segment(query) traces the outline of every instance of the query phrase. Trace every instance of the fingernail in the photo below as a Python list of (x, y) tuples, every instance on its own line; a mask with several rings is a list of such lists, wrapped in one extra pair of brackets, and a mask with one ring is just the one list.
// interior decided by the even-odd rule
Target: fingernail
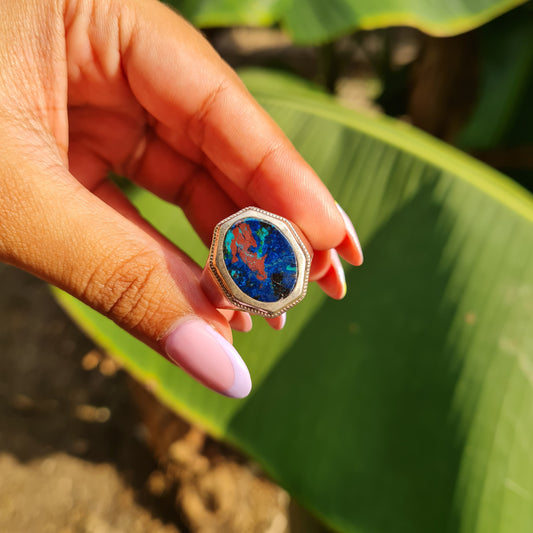
[(195, 318), (181, 321), (177, 326), (167, 337), (164, 344), (166, 353), (170, 360), (180, 367), (201, 383), (215, 391), (233, 398), (242, 398), (248, 395), (252, 386), (249, 372), (243, 360), (233, 346), (227, 340), (204, 321)]
[(344, 298), (347, 292), (347, 287), (345, 274), (343, 266), (340, 259), (339, 255), (336, 250), (331, 250), (331, 262), (333, 267), (335, 271), (336, 276), (339, 282), (342, 286), (343, 290), (342, 294), (339, 299)]
[(346, 230), (350, 241), (352, 245), (356, 248), (358, 255), (358, 263), (362, 265), (363, 259), (363, 253), (361, 245), (358, 237), (352, 222), (347, 214), (341, 206), (336, 202), (336, 205), (343, 218)]

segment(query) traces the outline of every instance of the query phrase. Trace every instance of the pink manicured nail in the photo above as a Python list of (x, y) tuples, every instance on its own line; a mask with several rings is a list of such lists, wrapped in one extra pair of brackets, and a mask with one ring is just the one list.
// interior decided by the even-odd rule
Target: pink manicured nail
[(318, 280), (318, 284), (327, 295), (335, 299), (341, 299), (345, 297), (347, 289), (344, 270), (337, 251), (335, 250), (328, 250), (328, 256), (329, 268), (324, 276)]
[(236, 350), (228, 341), (205, 322), (196, 318), (180, 321), (174, 330), (167, 337), (164, 344), (166, 353), (170, 360), (180, 367), (201, 383), (215, 391), (233, 398), (242, 398), (248, 395), (252, 386), (249, 372), (244, 362)]
[(336, 250), (331, 250), (331, 262), (335, 272), (338, 281), (342, 286), (342, 294), (339, 299), (344, 298), (347, 292), (347, 287), (345, 274), (343, 266), (340, 259), (339, 255)]
[(355, 230), (353, 224), (347, 214), (341, 206), (337, 202), (336, 205), (343, 218), (346, 230), (347, 231), (350, 243), (356, 250), (356, 259), (354, 263), (357, 267), (363, 263), (363, 254), (359, 239)]

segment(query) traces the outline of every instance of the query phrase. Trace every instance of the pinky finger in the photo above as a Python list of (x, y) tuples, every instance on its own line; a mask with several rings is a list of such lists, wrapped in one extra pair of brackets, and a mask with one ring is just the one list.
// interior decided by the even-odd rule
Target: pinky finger
[(224, 317), (228, 320), (232, 329), (238, 331), (243, 332), (247, 332), (251, 331), (253, 325), (251, 317), (248, 313), (242, 311), (232, 310), (219, 310)]
[(286, 323), (286, 313), (283, 313), (283, 314), (277, 317), (273, 318), (267, 318), (266, 320), (271, 327), (276, 330), (280, 330), (283, 329)]

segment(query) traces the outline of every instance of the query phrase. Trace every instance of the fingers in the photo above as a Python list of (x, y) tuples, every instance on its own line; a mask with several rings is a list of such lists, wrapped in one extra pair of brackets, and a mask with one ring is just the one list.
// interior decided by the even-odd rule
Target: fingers
[(240, 208), (213, 179), (206, 169), (184, 157), (171, 148), (156, 135), (148, 141), (142, 156), (128, 174), (136, 183), (169, 202), (179, 205), (206, 246), (210, 245), (214, 227), (220, 221), (236, 211)]
[[(164, 246), (172, 246), (169, 242), (139, 214), (135, 208), (116, 186), (105, 178), (105, 163), (93, 153), (89, 151), (79, 142), (72, 142), (70, 149), (70, 166), (84, 186), (110, 206), (141, 228)], [(252, 320), (249, 314), (245, 312), (232, 310), (219, 310), (235, 331), (249, 332), (252, 328)], [(162, 198), (166, 199), (165, 185), (168, 181), (166, 173), (165, 156), (175, 156), (175, 153), (158, 152), (161, 148), (158, 142), (154, 151), (154, 156), (160, 156), (162, 161), (161, 167), (162, 171), (161, 181), (149, 188), (159, 193)], [(283, 328), (285, 324), (285, 314), (280, 317), (266, 320), (272, 327), (278, 330)], [(213, 225), (218, 222), (219, 218), (213, 218)], [(219, 204), (215, 202), (213, 208), (218, 208)], [(328, 255), (325, 261), (329, 261)]]
[(346, 294), (347, 289), (345, 276), (343, 267), (338, 254), (336, 250), (330, 250), (328, 253), (330, 260), (329, 267), (325, 274), (318, 280), (318, 284), (326, 294), (335, 299), (342, 299)]
[[(347, 261), (357, 265), (361, 257), (349, 236), (349, 229), (326, 188), (277, 126), (253, 99), (233, 71), (226, 65), (197, 31), (169, 9), (154, 0), (140, 3), (118, 2), (103, 14), (76, 12), (76, 8), (67, 10), (69, 51), (79, 64), (70, 65), (72, 71), (87, 59), (77, 48), (76, 30), (88, 33), (89, 46), (101, 65), (111, 87), (125, 100), (124, 88), (117, 90), (122, 72), (133, 95), (155, 120), (155, 129), (164, 141), (183, 157), (208, 169), (224, 193), (240, 207), (251, 203), (286, 217), (300, 227), (316, 251), (336, 248)], [(166, 194), (179, 202), (190, 189), (177, 179), (174, 191), (167, 189)], [(198, 223), (204, 218), (198, 214), (197, 204), (191, 204), (188, 215)], [(157, 176), (159, 167), (146, 164), (144, 176)], [(109, 23), (110, 13), (120, 14), (116, 26)], [(120, 54), (110, 54), (115, 43)], [(95, 11), (104, 9), (96, 3)], [(77, 18), (84, 22), (76, 25)]]
[[(316, 251), (337, 248), (343, 257), (354, 264), (360, 264), (362, 257), (353, 229), (323, 184), (269, 117), (251, 97), (235, 74), (227, 67), (199, 34), (180, 18), (158, 3), (147, 1), (143, 3), (117, 3), (120, 29), (114, 34), (118, 40), (120, 67), (133, 94), (155, 120), (155, 129), (164, 142), (147, 144), (138, 171), (131, 172), (137, 181), (158, 194), (183, 206), (189, 218), (207, 244), (213, 225), (238, 207), (251, 203), (280, 214), (295, 222), (302, 230)], [(95, 55), (108, 57), (109, 41), (105, 31), (95, 26), (106, 17), (93, 16), (88, 30)], [(342, 281), (331, 255), (329, 268), (324, 268), (327, 279), (321, 285), (338, 298)], [(166, 151), (168, 158), (155, 157), (158, 147), (160, 153)], [(105, 66), (111, 74), (113, 70), (106, 62)]]
[(237, 331), (246, 332), (251, 331), (253, 325), (251, 316), (245, 312), (233, 310), (229, 310), (221, 309), (220, 312), (228, 321), (233, 329)]
[[(140, 185), (150, 190), (165, 200), (179, 204), (206, 245), (210, 245), (213, 229), (218, 222), (238, 210), (238, 204), (232, 201), (225, 192), (205, 169), (180, 155), (156, 135), (146, 145), (142, 158), (136, 163), (135, 170), (129, 175)], [(337, 253), (333, 250), (315, 252), (310, 275), (311, 281), (322, 280), (319, 284), (328, 295), (337, 299), (342, 298), (346, 291), (344, 272)], [(284, 321), (277, 320), (269, 321), (274, 329), (282, 329)], [(348, 234), (342, 246), (354, 246)], [(248, 321), (244, 326), (231, 324), (234, 329), (248, 328)], [(227, 178), (218, 176), (219, 181)], [(84, 169), (89, 166), (84, 161)], [(156, 167), (157, 174), (153, 175)], [(352, 226), (353, 234), (357, 239)]]
[(338, 251), (344, 258), (351, 257), (351, 263), (355, 266), (360, 266), (364, 261), (362, 249), (355, 229), (349, 217), (342, 207), (337, 203), (336, 205), (343, 219), (345, 225), (346, 231), (345, 237), (341, 243), (337, 248)]
[[(128, 16), (121, 18), (123, 28), (121, 41), (124, 70), (132, 90), (143, 106), (169, 130), (178, 132), (164, 139), (174, 148), (195, 161), (208, 160), (239, 189), (243, 191), (259, 206), (279, 214), (295, 222), (303, 231), (316, 251), (339, 247), (345, 241), (347, 230), (343, 218), (326, 188), (313, 171), (301, 157), (278, 127), (253, 99), (233, 71), (222, 61), (198, 32), (164, 6), (154, 2), (127, 4)], [(358, 257), (351, 246), (341, 246), (340, 251), (349, 262), (358, 262)]]
[(274, 329), (276, 330), (280, 330), (284, 328), (286, 323), (286, 313), (283, 313), (283, 314), (277, 317), (273, 318), (267, 318), (266, 320), (269, 325)]
[(331, 297), (337, 299), (342, 299), (346, 295), (347, 289), (345, 274), (342, 264), (340, 260), (339, 253), (345, 257), (351, 257), (353, 265), (360, 266), (363, 262), (363, 252), (357, 235), (353, 225), (349, 217), (339, 204), (336, 205), (343, 218), (346, 229), (346, 236), (336, 250), (315, 253), (311, 270), (311, 279), (316, 280), (323, 291)]
[[(163, 246), (172, 247), (171, 243), (140, 215), (138, 211), (114, 184), (107, 180), (105, 176), (106, 168), (105, 162), (88, 150), (80, 142), (71, 142), (69, 154), (71, 170), (75, 172), (79, 181), (95, 195), (135, 224)], [(233, 329), (238, 331), (247, 332), (252, 329), (252, 320), (248, 313), (237, 311), (220, 310)]]
[(107, 186), (100, 185), (97, 192), (111, 205), (107, 205), (75, 181), (59, 162), (51, 158), (48, 164), (42, 163), (46, 150), (41, 145), (39, 161), (19, 146), (9, 146), (13, 138), (22, 136), (0, 135), (4, 149), (0, 155), (0, 258), (29, 271), (67, 291), (108, 317), (208, 386), (220, 393), (236, 397), (246, 396), (251, 388), (250, 377), (242, 360), (231, 344), (231, 332), (228, 322), (210, 303), (199, 288), (200, 268), (184, 254), (163, 240), (159, 240), (118, 212), (133, 209)]

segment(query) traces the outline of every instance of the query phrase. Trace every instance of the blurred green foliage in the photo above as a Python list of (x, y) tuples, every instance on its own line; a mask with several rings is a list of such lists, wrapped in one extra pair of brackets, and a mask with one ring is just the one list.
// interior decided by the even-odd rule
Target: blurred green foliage
[(322, 0), (167, 0), (198, 27), (215, 27), (241, 25), (265, 25), (280, 24), (296, 44), (321, 44), (350, 33), (357, 29), (371, 29), (403, 25), (413, 26), (434, 35), (452, 35), (475, 28), (504, 12), (523, 3), (526, 0), (458, 0), (451, 2), (432, 2), (424, 0)]
[(522, 8), (513, 11), (480, 28), (479, 32), (480, 56), (480, 82), (478, 90), (478, 98), (473, 112), (457, 141), (459, 146), (466, 149), (485, 149), (497, 147), (509, 147), (533, 143), (533, 3), (529, 3)]

